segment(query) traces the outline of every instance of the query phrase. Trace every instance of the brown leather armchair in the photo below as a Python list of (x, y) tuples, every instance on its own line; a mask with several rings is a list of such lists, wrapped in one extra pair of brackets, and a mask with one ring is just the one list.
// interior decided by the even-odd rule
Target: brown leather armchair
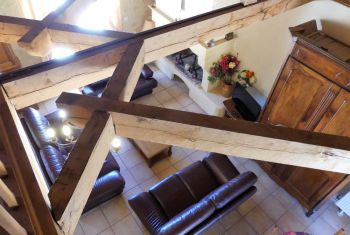
[(255, 174), (251, 172), (240, 173), (225, 155), (212, 153), (201, 161), (194, 163), (173, 175), (165, 179), (154, 186), (147, 192), (140, 193), (129, 200), (130, 205), (144, 225), (151, 234), (171, 235), (176, 234), (196, 234), (200, 233), (228, 213), (236, 208), (252, 196), (256, 191), (256, 187), (252, 186), (256, 183), (257, 179)]

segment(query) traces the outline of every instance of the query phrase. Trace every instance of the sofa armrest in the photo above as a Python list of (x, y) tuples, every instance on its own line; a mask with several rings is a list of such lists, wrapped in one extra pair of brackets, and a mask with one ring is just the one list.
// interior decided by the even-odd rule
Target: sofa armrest
[(205, 197), (205, 199), (209, 200), (215, 205), (216, 209), (220, 209), (236, 198), (238, 197), (245, 192), (254, 185), (257, 181), (257, 176), (252, 172), (245, 172), (232, 179), (228, 182), (212, 192)]
[(222, 184), (224, 184), (239, 175), (239, 172), (231, 162), (226, 155), (215, 153), (210, 153), (209, 156), (205, 157), (203, 160), (203, 162), (208, 169), (212, 172), (218, 181)]
[(168, 219), (160, 206), (153, 197), (153, 196), (148, 193), (149, 192), (144, 192), (135, 196), (128, 200), (129, 204), (138, 217), (151, 234), (157, 234), (158, 232), (161, 228), (168, 220)]
[(187, 234), (189, 232), (194, 228), (211, 216), (215, 211), (214, 205), (208, 200), (202, 200), (197, 203), (186, 209), (174, 217), (165, 224), (163, 225), (158, 234), (159, 235)]
[(153, 72), (149, 67), (148, 65), (144, 65), (143, 70), (142, 68), (141, 75), (146, 79), (151, 78), (153, 76)]

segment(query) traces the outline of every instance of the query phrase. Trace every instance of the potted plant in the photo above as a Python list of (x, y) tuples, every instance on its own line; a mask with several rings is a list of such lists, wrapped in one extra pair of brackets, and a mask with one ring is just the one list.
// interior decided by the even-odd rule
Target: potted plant
[(236, 82), (240, 83), (245, 88), (253, 86), (257, 81), (255, 74), (253, 71), (245, 69), (246, 70), (243, 70), (238, 74)]
[(237, 57), (232, 55), (233, 54), (226, 54), (221, 56), (221, 57), (218, 61), (213, 63), (212, 67), (210, 69), (210, 75), (207, 79), (212, 83), (213, 83), (217, 81), (221, 81), (223, 83), (222, 90), (222, 95), (225, 97), (229, 97), (232, 95), (234, 87), (235, 87), (235, 82), (233, 78), (234, 73), (237, 72), (237, 69), (240, 63), (240, 62)]

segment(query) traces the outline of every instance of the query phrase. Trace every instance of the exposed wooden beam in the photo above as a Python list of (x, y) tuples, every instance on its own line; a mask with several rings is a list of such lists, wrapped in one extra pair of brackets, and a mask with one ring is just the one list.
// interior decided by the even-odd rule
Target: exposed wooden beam
[[(52, 23), (47, 27), (47, 31), (51, 40), (52, 46), (62, 46), (76, 50), (81, 50), (106, 43), (116, 39), (128, 38), (134, 34), (129, 33), (109, 30), (96, 31), (84, 29), (77, 26), (66, 24), (56, 23)], [(27, 33), (34, 27), (40, 23), (40, 21), (20, 18), (8, 16), (0, 16), (0, 42), (15, 44)], [(51, 50), (47, 50), (44, 54), (47, 55)]]
[(143, 57), (144, 59), (143, 41), (138, 41), (128, 46), (125, 51), (125, 54), (118, 65), (110, 79), (104, 92), (103, 93), (102, 97), (107, 98), (114, 100), (130, 101), (140, 75), (142, 68), (144, 64)]
[(24, 48), (31, 54), (35, 56), (45, 56), (47, 51), (49, 51), (52, 46), (50, 36), (46, 28), (55, 21), (54, 20), (70, 6), (74, 3), (75, 0), (67, 0), (55, 10), (47, 15), (43, 20), (38, 23), (27, 32), (18, 42), (19, 46)]
[[(105, 48), (109, 48), (115, 50), (120, 47), (144, 40), (144, 64), (192, 46), (198, 43), (202, 40), (206, 40), (217, 36), (221, 36), (231, 31), (268, 18), (283, 12), (295, 3), (302, 0), (294, 0), (290, 1), (284, 0), (261, 0), (256, 4), (250, 5), (246, 7), (239, 5), (231, 6), (174, 23), (161, 27), (136, 34), (125, 39), (110, 42), (97, 47), (88, 49), (70, 60), (66, 63), (57, 63), (55, 62), (43, 63), (29, 69), (20, 72), (2, 76), (0, 78), (4, 79), (11, 78), (11, 79), (3, 82), (5, 90), (18, 109), (25, 107), (46, 99), (54, 97), (48, 94), (58, 94), (63, 91), (67, 91), (67, 87), (71, 89), (83, 86), (89, 83), (75, 83), (77, 74), (79, 70), (85, 71), (84, 63), (79, 64), (76, 60), (81, 60), (80, 55), (84, 54), (90, 56), (95, 56), (95, 54), (102, 56), (108, 52)], [(110, 65), (109, 60), (103, 60), (100, 62)], [(70, 83), (70, 86), (63, 86), (60, 82)], [(57, 68), (58, 73), (52, 73), (53, 68)], [(102, 80), (101, 76), (93, 81)], [(46, 74), (51, 72), (49, 80)], [(109, 77), (113, 72), (109, 71)], [(101, 63), (101, 67), (107, 67), (107, 65), (103, 66)], [(18, 82), (14, 81), (23, 78)], [(72, 66), (77, 64), (81, 66)], [(46, 72), (49, 68), (51, 71)], [(66, 76), (71, 74), (74, 76)]]
[(8, 234), (21, 235), (27, 235), (27, 231), (10, 215), (2, 205), (0, 205), (0, 227), (4, 228), (8, 233)]
[(110, 143), (115, 134), (113, 123), (109, 114), (105, 112), (94, 112), (86, 127), (78, 139), (71, 152), (58, 177), (52, 187), (49, 193), (49, 197), (52, 204), (52, 212), (57, 222), (65, 234), (73, 234), (80, 217), (106, 157), (109, 151)]
[[(4, 82), (3, 86), (8, 96), (16, 108), (17, 110), (34, 104), (43, 101), (59, 96), (62, 91), (68, 91), (82, 87), (89, 84), (111, 76), (116, 66), (119, 62), (125, 50), (125, 46), (114, 48), (104, 48), (104, 50), (97, 53), (90, 49), (76, 54), (66, 59), (49, 61), (45, 63), (34, 65), (5, 75), (8, 77), (18, 76), (16, 80), (10, 79)], [(62, 64), (67, 66), (56, 66)], [(32, 75), (28, 75), (31, 73), (35, 73)], [(22, 76), (21, 80), (18, 78)]]
[(108, 99), (102, 99), (74, 94), (63, 93), (57, 100), (57, 104), (62, 108), (77, 113), (81, 112), (85, 115), (95, 109), (107, 111), (111, 113), (118, 135), (146, 141), (151, 140), (158, 143), (174, 145), (206, 151), (215, 152), (259, 160), (324, 170), (350, 174), (350, 138), (300, 130), (238, 120), (224, 119), (207, 115), (191, 113), (117, 101), (112, 101)]

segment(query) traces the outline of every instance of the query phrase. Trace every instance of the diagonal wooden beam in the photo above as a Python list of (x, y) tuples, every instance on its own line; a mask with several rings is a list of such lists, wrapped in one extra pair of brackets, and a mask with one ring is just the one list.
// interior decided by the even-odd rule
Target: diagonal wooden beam
[(43, 20), (38, 23), (27, 32), (18, 42), (19, 46), (24, 48), (33, 55), (38, 56), (45, 56), (45, 52), (49, 50), (52, 46), (50, 37), (46, 27), (53, 23), (56, 18), (75, 2), (75, 0), (67, 0), (55, 10), (47, 15)]
[(53, 184), (49, 193), (49, 198), (51, 202), (53, 216), (65, 234), (73, 234), (80, 217), (106, 157), (109, 151), (109, 145), (115, 134), (114, 127), (110, 115), (105, 112), (94, 112), (86, 127), (78, 139), (60, 173), (54, 184)]
[(103, 93), (102, 97), (114, 100), (130, 101), (131, 97), (136, 85), (140, 75), (144, 60), (143, 41), (136, 41), (135, 43), (129, 44), (125, 51), (123, 58), (122, 58), (110, 79), (104, 92)]
[(57, 100), (58, 106), (67, 110), (75, 116), (78, 112), (88, 118), (90, 112), (96, 109), (110, 112), (118, 134), (126, 137), (172, 145), (195, 149), (232, 155), (259, 160), (337, 172), (350, 174), (350, 138), (275, 126), (238, 120), (227, 119), (211, 116), (142, 105), (79, 95), (75, 94), (63, 93)]

